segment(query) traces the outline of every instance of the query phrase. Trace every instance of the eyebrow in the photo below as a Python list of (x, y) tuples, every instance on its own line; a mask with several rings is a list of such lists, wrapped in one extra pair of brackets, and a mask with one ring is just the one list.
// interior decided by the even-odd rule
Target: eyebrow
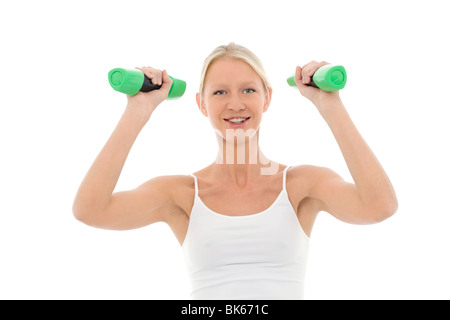
[[(246, 81), (239, 84), (239, 87), (256, 86), (257, 86), (257, 83), (254, 81)], [(222, 87), (226, 87), (230, 84), (224, 83), (213, 83), (208, 86), (210, 86), (215, 88), (217, 87), (224, 88)]]

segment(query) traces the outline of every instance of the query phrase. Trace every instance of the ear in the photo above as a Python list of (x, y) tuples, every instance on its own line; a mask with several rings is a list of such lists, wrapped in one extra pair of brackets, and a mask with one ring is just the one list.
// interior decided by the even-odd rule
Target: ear
[(272, 92), (272, 88), (268, 88), (268, 92), (265, 97), (265, 102), (263, 110), (263, 112), (266, 112), (267, 111), (269, 107), (271, 102)]
[(197, 106), (198, 104), (199, 109), (204, 116), (208, 117), (208, 114), (205, 106), (204, 101), (201, 96), (200, 93), (197, 93), (196, 96)]

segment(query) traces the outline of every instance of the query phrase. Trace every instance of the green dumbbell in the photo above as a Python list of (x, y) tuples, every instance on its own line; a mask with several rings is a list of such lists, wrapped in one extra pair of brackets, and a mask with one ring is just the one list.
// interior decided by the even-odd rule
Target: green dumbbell
[[(140, 91), (147, 92), (161, 88), (161, 85), (154, 85), (150, 79), (146, 76), (145, 76), (143, 72), (139, 70), (116, 68), (109, 71), (108, 76), (108, 80), (112, 88), (117, 91), (130, 95), (135, 95)], [(186, 89), (186, 82), (169, 76), (173, 81), (170, 91), (167, 98), (177, 98), (181, 97), (184, 93)]]
[[(331, 92), (339, 90), (344, 88), (346, 84), (347, 79), (347, 75), (346, 71), (344, 67), (340, 65), (326, 65), (319, 68), (314, 74), (312, 78), (310, 83), (306, 85), (316, 87), (324, 91)], [(296, 85), (294, 80), (294, 76), (287, 79), (288, 85), (295, 87)]]

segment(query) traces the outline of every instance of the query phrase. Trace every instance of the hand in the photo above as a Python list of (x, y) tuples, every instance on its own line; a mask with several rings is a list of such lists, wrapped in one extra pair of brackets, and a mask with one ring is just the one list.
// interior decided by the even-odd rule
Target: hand
[(139, 92), (133, 96), (127, 96), (128, 102), (127, 109), (131, 108), (134, 112), (138, 114), (142, 117), (148, 119), (157, 106), (167, 98), (173, 82), (169, 76), (166, 70), (163, 71), (149, 67), (144, 67), (140, 68), (135, 68), (141, 71), (151, 80), (153, 84), (158, 85), (162, 85), (160, 89), (147, 92)]
[(335, 104), (340, 99), (338, 91), (332, 92), (328, 92), (321, 90), (321, 89), (306, 85), (306, 84), (310, 83), (315, 72), (321, 67), (330, 63), (324, 61), (320, 62), (312, 61), (302, 67), (297, 66), (295, 75), (294, 80), (299, 90), (302, 95), (310, 100), (320, 111), (328, 106)]

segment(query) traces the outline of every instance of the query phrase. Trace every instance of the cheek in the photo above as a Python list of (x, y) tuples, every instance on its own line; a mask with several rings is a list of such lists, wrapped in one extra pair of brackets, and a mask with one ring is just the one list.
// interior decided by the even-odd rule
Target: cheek
[(264, 97), (263, 97), (258, 96), (253, 98), (251, 103), (252, 107), (252, 112), (260, 117), (261, 117), (263, 113), (264, 113), (266, 108), (265, 103)]
[(220, 126), (220, 114), (221, 113), (217, 112), (218, 108), (214, 106), (209, 105), (205, 110), (203, 114), (208, 117), (208, 119), (213, 128), (213, 129), (217, 130), (217, 127)]

